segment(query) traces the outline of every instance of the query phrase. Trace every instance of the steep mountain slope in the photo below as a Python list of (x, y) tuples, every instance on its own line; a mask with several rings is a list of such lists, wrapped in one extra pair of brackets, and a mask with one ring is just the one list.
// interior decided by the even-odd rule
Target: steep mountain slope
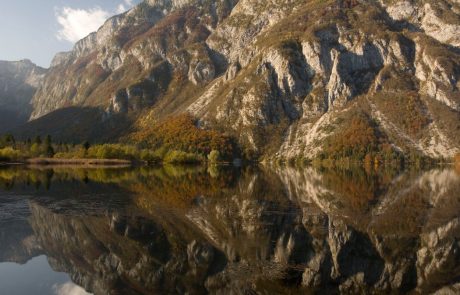
[[(67, 106), (98, 108), (102, 114), (93, 124), (107, 122), (115, 114), (127, 117), (134, 123), (127, 124), (124, 139), (145, 141), (152, 123), (169, 115), (188, 112), (200, 119), (200, 125), (221, 130), (236, 137), (247, 155), (286, 158), (303, 157), (312, 158), (325, 152), (343, 154), (357, 146), (372, 146), (374, 151), (414, 152), (434, 157), (451, 156), (459, 151), (460, 145), (460, 54), (458, 34), (460, 23), (460, 5), (453, 0), (383, 1), (318, 1), (276, 0), (266, 1), (244, 0), (152, 0), (143, 2), (132, 10), (107, 21), (99, 31), (78, 42), (72, 52), (59, 54), (34, 98), (32, 120)], [(356, 134), (365, 129), (368, 135)]]
[(44, 77), (46, 70), (37, 66), (28, 60), (21, 60), (23, 61), (14, 62), (0, 61), (0, 132), (3, 132), (9, 129), (27, 121), (32, 111), (31, 102), (32, 98)]

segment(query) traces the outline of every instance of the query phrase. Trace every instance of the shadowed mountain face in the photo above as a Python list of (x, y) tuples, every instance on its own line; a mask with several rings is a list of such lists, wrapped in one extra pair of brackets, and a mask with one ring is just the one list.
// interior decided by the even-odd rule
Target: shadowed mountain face
[(46, 70), (37, 66), (27, 59), (22, 61), (14, 62), (0, 61), (0, 133), (4, 132), (27, 122), (33, 110), (31, 103), (34, 95), (45, 75)]
[[(49, 135), (60, 141), (71, 143), (80, 143), (88, 140), (94, 142), (104, 143), (111, 142), (127, 133), (131, 125), (133, 120), (127, 117), (118, 115), (107, 119), (104, 112), (97, 108), (85, 107), (69, 107), (57, 110), (40, 118), (21, 125), (9, 130), (18, 138), (25, 140), (29, 138), (33, 138), (38, 134), (44, 134)], [(94, 121), (98, 121), (101, 123), (94, 126)]]
[(408, 173), (367, 173), (363, 171), (316, 171), (308, 168), (302, 171), (288, 168), (269, 170), (172, 169), (70, 170), (62, 169), (50, 170), (9, 169), (0, 171), (1, 207), (2, 260), (23, 263), (36, 256), (45, 254), (54, 270), (68, 273), (75, 282), (94, 294), (147, 294), (166, 292), (172, 294), (232, 293), (236, 294), (257, 293), (275, 294), (325, 290), (335, 293), (384, 292), (405, 293), (411, 291), (426, 293), (438, 291), (458, 293), (460, 270), (460, 218), (460, 175), (450, 169)]

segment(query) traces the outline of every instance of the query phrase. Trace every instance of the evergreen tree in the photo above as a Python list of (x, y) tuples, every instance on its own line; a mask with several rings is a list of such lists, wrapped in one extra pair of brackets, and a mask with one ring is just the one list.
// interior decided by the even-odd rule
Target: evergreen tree
[(53, 157), (55, 153), (52, 145), (52, 140), (50, 135), (47, 135), (45, 139), (44, 145), (44, 149), (47, 157)]
[(84, 149), (85, 149), (87, 152), (90, 147), (91, 146), (89, 142), (87, 141), (86, 140), (83, 144)]
[(40, 136), (36, 136), (34, 140), (34, 143), (38, 145), (41, 145), (42, 143), (41, 137)]

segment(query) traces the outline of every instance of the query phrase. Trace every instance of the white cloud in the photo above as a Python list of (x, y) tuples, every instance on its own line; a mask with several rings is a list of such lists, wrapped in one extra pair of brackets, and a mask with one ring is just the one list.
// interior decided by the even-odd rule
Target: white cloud
[(91, 295), (91, 294), (86, 292), (84, 289), (79, 286), (78, 286), (71, 282), (70, 282), (60, 285), (54, 285), (53, 288), (55, 294), (58, 295)]
[(68, 41), (74, 43), (85, 37), (92, 32), (96, 31), (109, 17), (115, 14), (119, 14), (125, 12), (134, 6), (134, 0), (123, 0), (123, 2), (118, 5), (115, 11), (108, 11), (99, 7), (95, 7), (90, 9), (77, 9), (69, 7), (57, 8), (55, 13), (57, 21), (60, 26), (60, 28), (56, 36), (60, 40)]
[(124, 0), (124, 2), (118, 5), (116, 12), (120, 14), (121, 13), (123, 13), (130, 9), (130, 8), (134, 6), (133, 0)]
[(124, 4), (119, 4), (117, 8), (117, 13), (122, 13), (126, 11), (127, 9)]
[(61, 27), (57, 34), (57, 38), (60, 40), (66, 40), (71, 42), (75, 42), (86, 36), (90, 33), (96, 31), (111, 15), (110, 13), (98, 7), (87, 10), (81, 9), (75, 9), (68, 7), (64, 7), (56, 12), (56, 18)]

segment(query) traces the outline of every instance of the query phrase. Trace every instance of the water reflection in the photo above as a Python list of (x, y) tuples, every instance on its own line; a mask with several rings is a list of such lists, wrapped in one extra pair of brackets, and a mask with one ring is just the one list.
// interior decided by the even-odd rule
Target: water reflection
[(52, 270), (45, 256), (39, 256), (29, 261), (24, 265), (9, 263), (4, 263), (0, 264), (0, 289), (2, 294), (15, 295), (29, 294), (52, 295), (90, 295), (84, 289), (71, 282), (70, 277), (64, 273), (59, 273)]
[[(254, 293), (271, 294), (328, 291), (333, 293), (386, 292), (460, 292), (460, 176), (451, 169), (440, 169), (423, 172), (385, 172), (347, 171), (283, 168), (249, 168), (241, 170), (214, 168), (181, 168), (165, 167), (154, 169), (38, 169), (10, 168), (0, 170), (0, 261), (22, 263), (45, 254), (54, 272), (66, 272), (75, 283), (94, 294), (150, 294), (154, 293), (185, 294), (219, 293), (250, 294)], [(73, 286), (61, 284), (56, 290), (66, 290)]]

